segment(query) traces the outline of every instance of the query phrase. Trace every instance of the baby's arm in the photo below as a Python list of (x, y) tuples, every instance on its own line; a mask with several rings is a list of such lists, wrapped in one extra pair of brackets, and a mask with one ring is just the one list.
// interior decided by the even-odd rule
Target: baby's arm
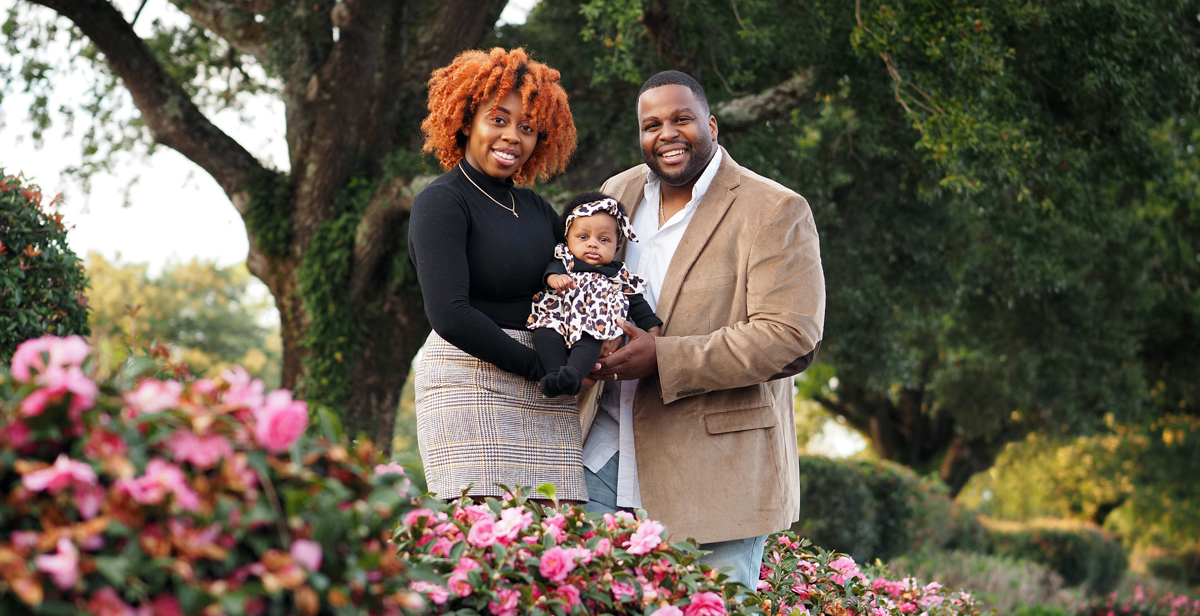
[(564, 274), (552, 274), (547, 277), (546, 281), (546, 285), (560, 292), (577, 287), (577, 285), (571, 276)]
[(559, 259), (553, 259), (547, 267), (544, 276), (546, 286), (560, 292), (577, 287), (577, 285), (567, 272), (565, 265)]

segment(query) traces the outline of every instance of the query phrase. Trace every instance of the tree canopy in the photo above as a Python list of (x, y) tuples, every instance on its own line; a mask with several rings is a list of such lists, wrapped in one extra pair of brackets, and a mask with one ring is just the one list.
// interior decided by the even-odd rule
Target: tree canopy
[[(99, 166), (110, 151), (93, 143), (126, 144), (130, 135), (177, 149), (217, 179), (247, 223), (250, 270), (270, 287), (283, 314), (283, 385), (300, 385), (313, 402), (343, 408), (348, 427), (383, 439), (411, 358), (428, 330), (402, 242), (408, 206), (426, 168), (416, 154), (426, 76), (464, 47), (525, 45), (538, 59), (562, 70), (579, 128), (580, 146), (571, 170), (554, 184), (563, 188), (593, 188), (611, 174), (638, 162), (634, 100), (641, 80), (666, 67), (690, 72), (705, 85), (720, 125), (720, 141), (739, 162), (798, 191), (812, 203), (820, 235), (830, 301), (821, 359), (838, 379), (813, 398), (869, 436), (879, 456), (939, 474), (955, 489), (993, 462), (1002, 445), (1037, 429), (1072, 435), (1106, 429), (1105, 415), (1127, 423), (1167, 411), (1195, 413), (1200, 269), (1198, 261), (1196, 132), (1200, 29), (1194, 1), (1082, 0), (1062, 3), (1009, 0), (795, 1), (729, 0), (542, 0), (523, 25), (493, 28), (505, 0), (299, 2), (295, 0), (172, 0), (187, 17), (184, 26), (157, 24), (151, 37), (138, 37), (125, 13), (106, 0), (20, 3), (5, 27), (17, 76), (34, 92), (52, 91), (53, 63), (41, 53), (48, 38), (65, 36), (102, 75), (95, 105), (79, 111), (110, 131), (90, 133), (84, 143)], [(208, 120), (205, 113), (255, 91), (279, 95), (287, 111), (290, 172), (268, 169)], [(139, 112), (123, 124), (106, 114), (123, 87)]]

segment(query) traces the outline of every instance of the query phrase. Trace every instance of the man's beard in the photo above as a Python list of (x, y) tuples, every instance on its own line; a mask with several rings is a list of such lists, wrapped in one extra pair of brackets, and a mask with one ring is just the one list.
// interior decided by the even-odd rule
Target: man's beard
[[(686, 143), (690, 149), (690, 156), (688, 164), (682, 170), (675, 174), (668, 174), (663, 170), (655, 153), (647, 153), (645, 149), (642, 150), (644, 161), (655, 175), (668, 185), (673, 186), (681, 186), (693, 181), (704, 171), (711, 159), (714, 147), (711, 138), (703, 138), (697, 143), (693, 144), (682, 138), (671, 143)], [(656, 149), (661, 148), (663, 144), (656, 144)]]

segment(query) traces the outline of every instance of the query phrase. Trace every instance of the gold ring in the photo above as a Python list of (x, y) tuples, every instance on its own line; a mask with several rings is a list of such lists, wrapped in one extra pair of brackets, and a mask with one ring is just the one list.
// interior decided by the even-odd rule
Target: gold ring
[(614, 380), (614, 381), (618, 380), (618, 376), (615, 372), (612, 376), (612, 380)]

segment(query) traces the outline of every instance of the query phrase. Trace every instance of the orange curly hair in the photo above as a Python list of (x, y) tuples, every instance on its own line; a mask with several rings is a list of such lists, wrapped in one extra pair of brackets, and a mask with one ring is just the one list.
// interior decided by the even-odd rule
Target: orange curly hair
[(434, 153), (445, 170), (450, 170), (463, 159), (466, 140), (462, 133), (463, 128), (470, 125), (479, 106), (490, 99), (498, 101), (515, 89), (519, 92), (525, 116), (538, 130), (538, 143), (530, 157), (513, 176), (514, 183), (529, 185), (539, 177), (546, 181), (564, 170), (576, 146), (576, 132), (566, 93), (560, 84), (560, 72), (546, 65), (532, 60), (522, 47), (507, 51), (501, 48), (494, 48), (487, 52), (472, 50), (462, 52), (448, 65), (434, 71), (429, 82), (428, 108), (430, 112), (421, 125), (425, 138), (423, 153)]

